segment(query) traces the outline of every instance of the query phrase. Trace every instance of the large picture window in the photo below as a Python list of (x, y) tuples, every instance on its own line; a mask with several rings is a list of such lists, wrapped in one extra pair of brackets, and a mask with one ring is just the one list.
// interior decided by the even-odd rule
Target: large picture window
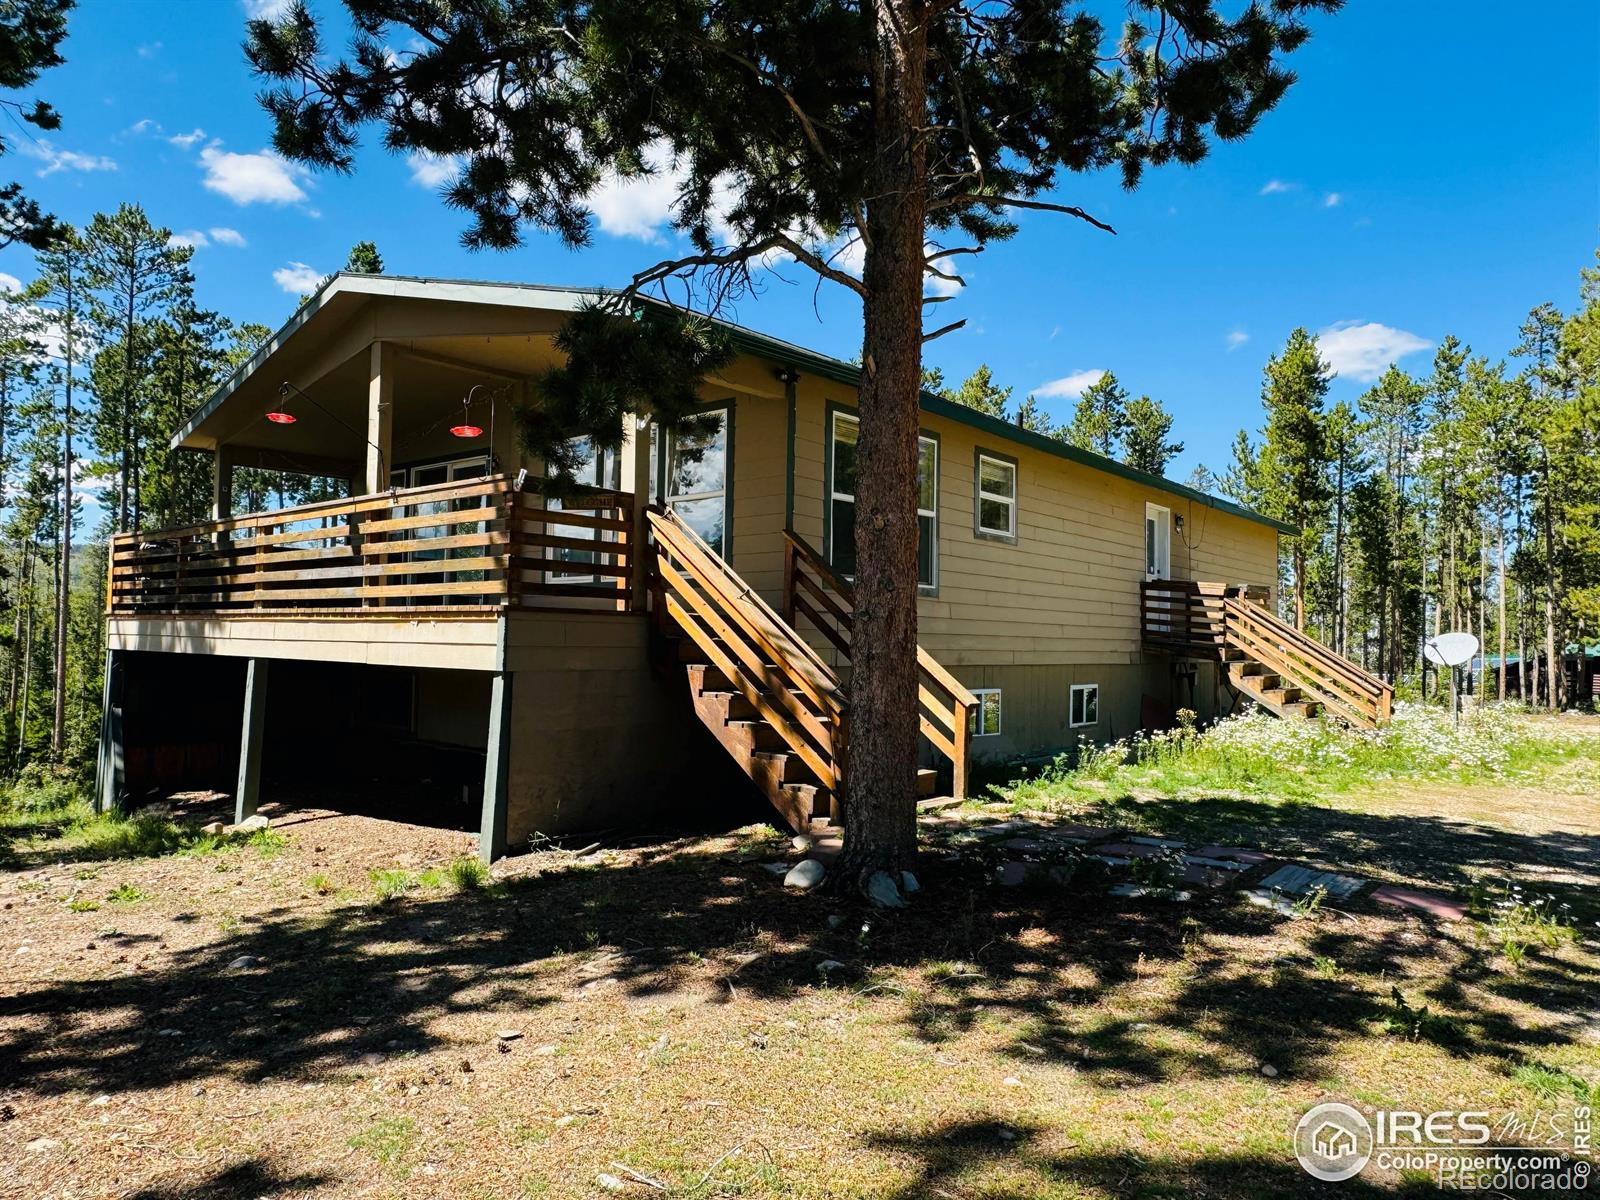
[[(828, 556), (835, 569), (847, 577), (853, 577), (855, 570), (855, 538), (856, 449), (859, 438), (859, 420), (848, 413), (832, 412), (830, 422)], [(925, 436), (919, 439), (918, 480), (918, 582), (922, 587), (933, 588), (937, 582), (938, 442)]]

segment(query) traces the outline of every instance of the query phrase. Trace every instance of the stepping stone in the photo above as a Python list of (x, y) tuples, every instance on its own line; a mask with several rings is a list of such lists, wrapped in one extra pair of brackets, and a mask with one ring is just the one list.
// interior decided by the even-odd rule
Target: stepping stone
[(1193, 898), (1191, 892), (1160, 887), (1151, 887), (1129, 883), (1113, 886), (1107, 894), (1117, 897), (1140, 898), (1148, 897), (1175, 902), (1186, 902)]
[(972, 830), (977, 836), (986, 839), (1026, 833), (1037, 835), (1042, 830), (1036, 823), (1019, 820), (1013, 820), (980, 826)]
[(1340, 899), (1347, 899), (1363, 886), (1366, 881), (1357, 877), (1347, 876), (1298, 865), (1285, 865), (1260, 882), (1262, 888), (1268, 891), (1275, 889), (1301, 896), (1307, 895), (1320, 887), (1327, 895)]
[(1191, 854), (1186, 854), (1183, 859), (1188, 865), (1235, 872), (1241, 872), (1249, 870), (1254, 864), (1221, 858), (1214, 858)]
[(1026, 852), (1040, 852), (1047, 848), (1048, 843), (1038, 838), (1026, 837), (1015, 837), (1006, 840), (1000, 844), (1002, 848)]
[(1110, 855), (1125, 858), (1146, 858), (1158, 856), (1161, 846), (1131, 841), (1100, 845), (1095, 848), (1101, 856)]
[(1169, 848), (1180, 849), (1187, 844), (1181, 841), (1144, 836), (1130, 836), (1127, 840), (1131, 843), (1159, 848)]
[(1114, 837), (1119, 831), (1112, 828), (1101, 828), (1075, 824), (1066, 824), (1050, 827), (1045, 836), (1052, 839), (1076, 842), (1093, 842)]
[(1404, 910), (1423, 913), (1445, 920), (1460, 920), (1466, 917), (1466, 903), (1438, 893), (1415, 890), (1384, 884), (1370, 895), (1374, 901)]
[(1229, 871), (1191, 862), (1187, 862), (1180, 879), (1185, 883), (1211, 889), (1222, 886), (1229, 878)]
[(1260, 888), (1256, 888), (1243, 892), (1244, 898), (1251, 904), (1273, 910), (1283, 915), (1292, 916), (1297, 915), (1293, 903), (1280, 894), (1273, 893)]
[(1269, 856), (1262, 852), (1244, 848), (1207, 845), (1193, 850), (1193, 857), (1198, 858), (1226, 860), (1248, 865), (1257, 865), (1267, 861)]

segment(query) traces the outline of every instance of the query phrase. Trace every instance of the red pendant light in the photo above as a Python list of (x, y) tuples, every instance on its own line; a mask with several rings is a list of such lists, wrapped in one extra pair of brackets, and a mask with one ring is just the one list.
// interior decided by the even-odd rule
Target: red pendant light
[(292, 414), (283, 410), (268, 411), (265, 415), (267, 420), (273, 423), (281, 425), (291, 425), (297, 422), (297, 418)]
[(482, 436), (484, 430), (479, 426), (465, 423), (450, 427), (451, 436), (462, 439), (473, 439)]

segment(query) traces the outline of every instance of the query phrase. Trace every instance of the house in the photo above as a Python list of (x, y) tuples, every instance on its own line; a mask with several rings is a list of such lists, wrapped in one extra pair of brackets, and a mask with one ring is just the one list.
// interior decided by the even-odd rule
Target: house
[[(254, 810), (262, 780), (375, 781), (398, 804), (427, 781), (439, 801), (470, 807), (488, 857), (535, 834), (644, 822), (714, 789), (762, 793), (795, 829), (834, 814), (845, 786), (854, 500), (855, 367), (734, 326), (735, 362), (703, 384), (706, 420), (684, 435), (629, 419), (620, 453), (583, 453), (582, 491), (558, 503), (530, 484), (542, 470), (517, 447), (511, 412), (537, 400), (531, 382), (559, 360), (551, 337), (593, 293), (548, 287), (341, 274), (331, 279), (174, 434), (173, 445), (212, 455), (215, 519), (180, 529), (118, 534), (111, 548), (106, 698), (98, 799), (119, 805), (154, 788), (226, 783), (242, 815)], [(1191, 707), (1205, 718), (1246, 696), (1288, 717), (1327, 711), (1370, 724), (1387, 716), (1386, 687), (1277, 620), (1269, 610), (1281, 523), (933, 396), (923, 396), (920, 621), (924, 767), (918, 785), (964, 794), (972, 764), (1123, 736)], [(233, 493), (240, 470), (289, 471), (323, 480), (332, 500), (235, 517)]]

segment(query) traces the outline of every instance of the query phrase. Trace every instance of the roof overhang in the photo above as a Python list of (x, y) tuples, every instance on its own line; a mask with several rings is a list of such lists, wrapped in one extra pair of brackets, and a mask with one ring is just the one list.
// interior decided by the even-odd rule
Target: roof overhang
[[(616, 293), (604, 288), (567, 288), (543, 285), (347, 273), (338, 273), (323, 283), (273, 336), (226, 379), (172, 437), (172, 448), (183, 447), (199, 426), (273, 356), (310, 325), (331, 328), (371, 299), (384, 298), (471, 304), (567, 313)], [(1291, 536), (1299, 532), (1295, 526), (1156, 474), (1152, 474), (926, 392), (919, 397), (922, 410), (981, 431), (987, 435), (1101, 471), (1264, 525)], [(738, 350), (854, 387), (859, 385), (860, 366), (724, 321), (718, 321)]]

